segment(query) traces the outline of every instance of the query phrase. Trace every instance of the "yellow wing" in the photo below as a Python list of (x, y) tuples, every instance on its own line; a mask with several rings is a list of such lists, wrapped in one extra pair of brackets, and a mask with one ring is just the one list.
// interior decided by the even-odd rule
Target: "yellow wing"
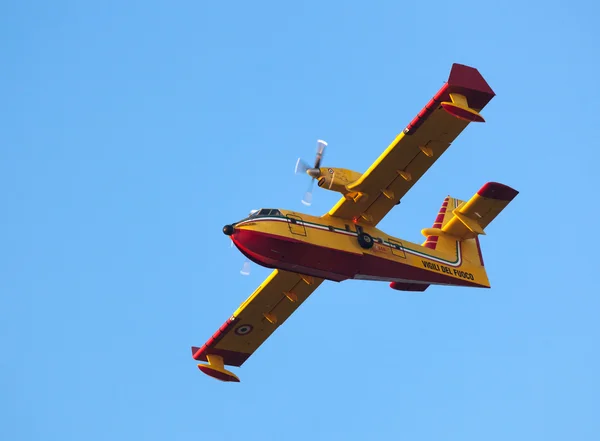
[[(294, 312), (324, 280), (281, 270), (274, 270), (270, 275), (201, 348), (192, 347), (193, 358), (202, 361), (210, 361), (211, 356), (217, 356), (220, 364), (235, 366), (241, 366), (280, 325)], [(214, 373), (202, 370), (210, 376)], [(221, 366), (220, 372), (224, 371)]]
[(350, 193), (344, 196), (326, 215), (347, 219), (359, 219), (374, 226), (391, 210), (444, 152), (469, 123), (474, 121), (483, 122), (479, 112), (496, 95), (476, 69), (454, 63), (448, 80), (434, 97), (360, 178), (348, 187)]

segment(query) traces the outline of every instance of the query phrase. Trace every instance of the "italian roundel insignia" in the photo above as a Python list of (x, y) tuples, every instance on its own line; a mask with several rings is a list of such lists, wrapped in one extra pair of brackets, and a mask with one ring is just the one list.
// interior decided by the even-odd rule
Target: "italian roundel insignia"
[(247, 324), (243, 324), (236, 328), (234, 332), (235, 332), (236, 335), (240, 335), (241, 336), (249, 334), (253, 329), (253, 328), (251, 325)]

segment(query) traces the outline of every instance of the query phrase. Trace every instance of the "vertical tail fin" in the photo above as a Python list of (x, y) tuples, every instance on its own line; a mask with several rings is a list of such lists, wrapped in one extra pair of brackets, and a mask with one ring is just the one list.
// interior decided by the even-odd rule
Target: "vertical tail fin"
[[(484, 230), (497, 216), (517, 195), (518, 191), (500, 183), (488, 182), (472, 197), (466, 202), (449, 196), (445, 199), (432, 227), (421, 231), (426, 237), (423, 246), (460, 258), (462, 264), (468, 264), (483, 267), (484, 263), (478, 236), (485, 235)], [(460, 252), (460, 256), (455, 255)]]
[[(440, 229), (443, 227), (444, 219), (446, 218), (446, 214), (448, 210), (448, 206), (451, 198), (448, 195), (444, 200), (432, 227), (434, 229)], [(425, 241), (422, 245), (428, 248), (432, 249), (436, 249), (437, 243), (440, 236), (430, 235), (427, 236)]]
[[(428, 233), (425, 241), (422, 245), (428, 248), (437, 250), (446, 254), (455, 256), (457, 251), (457, 245), (456, 247), (457, 238), (449, 236), (443, 233), (443, 229), (455, 216), (452, 212), (465, 203), (464, 201), (448, 196), (444, 200), (431, 229), (423, 230)], [(478, 238), (461, 240), (460, 250), (462, 254), (462, 259), (467, 259), (470, 263), (483, 266), (483, 259), (481, 252)]]

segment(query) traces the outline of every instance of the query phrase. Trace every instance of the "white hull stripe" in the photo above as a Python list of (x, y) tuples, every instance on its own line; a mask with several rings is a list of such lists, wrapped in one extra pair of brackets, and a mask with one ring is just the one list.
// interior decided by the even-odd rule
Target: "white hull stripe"
[[(401, 246), (399, 250), (412, 255), (455, 267), (460, 267), (462, 260), (461, 244), (458, 240), (456, 250), (457, 254), (457, 258), (453, 261), (448, 260), (406, 247), (399, 244), (403, 243), (398, 239), (398, 244), (393, 244)], [(314, 223), (296, 219), (296, 225), (325, 231), (329, 231), (340, 234), (357, 237), (357, 233), (354, 231), (347, 231), (347, 230)], [(270, 216), (266, 216), (258, 218), (248, 219), (238, 223), (234, 226), (243, 226), (244, 224), (258, 222), (269, 221), (282, 222), (288, 224), (290, 223), (290, 218)], [(392, 243), (381, 239), (382, 243), (391, 247), (392, 247)]]

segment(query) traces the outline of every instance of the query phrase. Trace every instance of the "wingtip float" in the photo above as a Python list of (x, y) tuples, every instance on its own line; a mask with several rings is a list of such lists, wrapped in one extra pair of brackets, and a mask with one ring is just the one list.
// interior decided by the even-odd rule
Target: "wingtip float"
[(224, 368), (224, 362), (222, 357), (217, 355), (207, 355), (208, 364), (198, 364), (197, 366), (201, 371), (207, 375), (212, 377), (218, 380), (226, 382), (240, 382), (239, 378), (234, 374), (228, 370)]
[(402, 291), (424, 292), (431, 284), (490, 288), (478, 237), (485, 234), (485, 229), (519, 193), (510, 187), (496, 182), (488, 182), (468, 200), (464, 201), (449, 196), (445, 198), (432, 226), (421, 231), (426, 240), (420, 245), (393, 236), (377, 228), (377, 224), (386, 216), (471, 122), (484, 122), (481, 112), (495, 94), (476, 68), (454, 63), (448, 80), (427, 104), (368, 169), (365, 173), (339, 168), (321, 166), (327, 142), (318, 140), (316, 160), (312, 166), (301, 160), (296, 163), (295, 172), (305, 174), (311, 178), (309, 190), (302, 201), (310, 206), (313, 182), (318, 182), (319, 188), (340, 193), (342, 197), (329, 212), (319, 217), (282, 209), (253, 210), (248, 217), (224, 227), (223, 232), (248, 259), (273, 271), (266, 279), (201, 348), (192, 347), (193, 359), (207, 363), (197, 365), (202, 372), (221, 381), (240, 382), (239, 378), (224, 366), (241, 366), (268, 338), (318, 287), (324, 280), (341, 281), (352, 279), (389, 282), (390, 288)]

